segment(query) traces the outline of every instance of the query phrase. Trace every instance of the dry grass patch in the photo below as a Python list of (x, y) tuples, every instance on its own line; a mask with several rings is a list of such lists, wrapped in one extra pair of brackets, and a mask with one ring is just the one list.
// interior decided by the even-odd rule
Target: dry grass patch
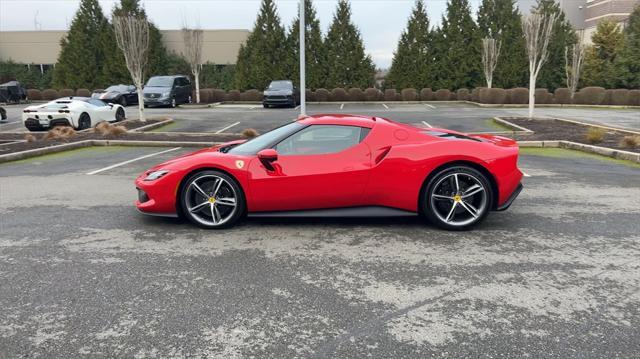
[(64, 126), (57, 126), (52, 129), (48, 131), (44, 138), (46, 140), (50, 139), (55, 140), (59, 140), (68, 141), (68, 139), (76, 135), (76, 131), (72, 127)]
[(36, 141), (36, 137), (34, 135), (30, 134), (26, 134), (24, 138), (26, 142), (31, 143)]
[(636, 149), (634, 148), (640, 147), (640, 136), (625, 136), (620, 142), (620, 147), (631, 149)]
[(98, 133), (106, 137), (116, 137), (121, 135), (127, 133), (127, 128), (121, 125), (112, 125), (107, 122), (100, 122), (94, 127), (94, 132)]
[(596, 127), (591, 127), (587, 130), (586, 137), (586, 141), (592, 144), (596, 144), (602, 142), (606, 133), (604, 129)]
[(243, 130), (242, 133), (241, 133), (244, 138), (250, 139), (258, 136), (259, 134), (255, 129), (250, 128)]

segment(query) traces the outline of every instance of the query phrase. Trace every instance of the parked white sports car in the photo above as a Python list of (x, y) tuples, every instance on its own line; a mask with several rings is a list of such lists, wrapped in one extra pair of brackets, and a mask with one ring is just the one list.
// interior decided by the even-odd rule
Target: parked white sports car
[(58, 126), (71, 126), (78, 130), (87, 129), (102, 121), (113, 122), (122, 121), (125, 117), (125, 112), (123, 106), (116, 104), (106, 103), (98, 99), (83, 97), (64, 97), (42, 105), (30, 106), (24, 109), (22, 116), (23, 123), (29, 131), (46, 130)]

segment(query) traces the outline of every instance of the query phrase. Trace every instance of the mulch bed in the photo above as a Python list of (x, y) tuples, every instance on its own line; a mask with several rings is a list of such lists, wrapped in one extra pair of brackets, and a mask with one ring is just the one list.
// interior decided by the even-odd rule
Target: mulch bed
[(550, 140), (562, 140), (615, 149), (628, 151), (637, 152), (640, 148), (628, 148), (620, 145), (621, 140), (626, 136), (630, 136), (632, 134), (622, 131), (610, 130), (606, 130), (602, 142), (596, 143), (589, 142), (586, 137), (588, 129), (593, 126), (582, 125), (551, 119), (546, 119), (536, 118), (532, 119), (526, 118), (511, 118), (501, 117), (505, 120), (533, 131), (535, 133), (528, 135), (518, 135), (508, 136), (518, 140), (527, 141)]

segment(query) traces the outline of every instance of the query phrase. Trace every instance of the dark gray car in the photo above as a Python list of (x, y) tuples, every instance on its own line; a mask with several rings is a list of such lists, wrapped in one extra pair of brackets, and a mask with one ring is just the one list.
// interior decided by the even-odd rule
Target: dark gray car
[(191, 82), (187, 76), (179, 75), (172, 76), (154, 76), (149, 79), (143, 90), (145, 107), (148, 106), (163, 106), (176, 107), (177, 105), (191, 102), (192, 90)]
[(292, 80), (276, 80), (271, 82), (267, 89), (263, 93), (263, 106), (266, 108), (277, 105), (282, 105), (294, 107), (299, 103), (299, 91), (293, 84)]

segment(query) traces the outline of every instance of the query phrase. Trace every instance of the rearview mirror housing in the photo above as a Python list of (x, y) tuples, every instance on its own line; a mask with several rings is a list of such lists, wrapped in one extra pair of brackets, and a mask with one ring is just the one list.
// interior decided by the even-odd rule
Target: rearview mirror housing
[(265, 168), (269, 171), (274, 171), (275, 167), (273, 166), (273, 162), (277, 161), (278, 157), (278, 154), (276, 150), (271, 148), (269, 149), (264, 149), (258, 152), (257, 155), (258, 158)]

